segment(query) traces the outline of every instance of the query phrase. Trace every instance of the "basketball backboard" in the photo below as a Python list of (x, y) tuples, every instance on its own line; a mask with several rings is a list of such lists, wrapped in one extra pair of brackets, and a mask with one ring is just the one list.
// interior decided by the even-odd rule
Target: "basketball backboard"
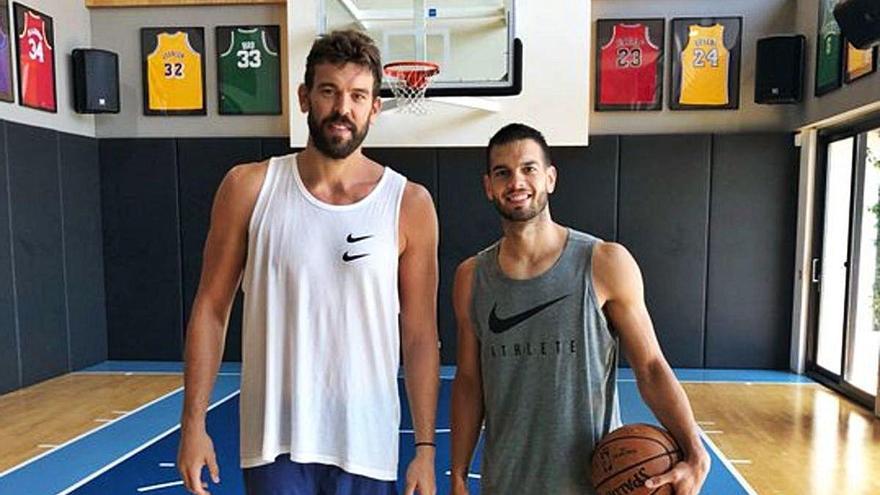
[[(425, 115), (405, 113), (388, 91), (383, 91), (383, 110), (372, 126), (365, 142), (366, 146), (412, 147), (443, 146), (483, 146), (499, 128), (511, 122), (523, 122), (541, 130), (551, 145), (586, 145), (588, 141), (589, 50), (591, 41), (590, 0), (544, 0), (540, 2), (521, 0), (288, 0), (287, 25), (289, 92), (293, 96), (304, 79), (306, 57), (317, 36), (335, 29), (354, 28), (368, 33), (382, 51), (383, 64), (402, 59), (426, 60), (440, 64), (440, 73), (432, 81), (424, 102), (428, 108)], [(295, 97), (291, 100), (290, 119), (291, 147), (302, 147), (310, 137), (305, 116)]]
[[(318, 10), (316, 32), (322, 34), (339, 29), (356, 29), (367, 32), (380, 48), (383, 63), (398, 61), (427, 61), (439, 64), (440, 71), (427, 90), (427, 96), (501, 96), (518, 94), (520, 90), (522, 50), (520, 44), (515, 41), (515, 25), (516, 13), (514, 0), (318, 0)], [(387, 80), (383, 85), (383, 96), (390, 97)]]

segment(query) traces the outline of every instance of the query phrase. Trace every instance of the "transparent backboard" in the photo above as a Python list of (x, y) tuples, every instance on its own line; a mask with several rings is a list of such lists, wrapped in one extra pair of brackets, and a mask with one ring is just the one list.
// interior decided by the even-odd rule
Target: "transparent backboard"
[[(440, 72), (433, 79), (427, 91), (427, 96), (501, 96), (517, 94), (521, 91), (522, 49), (520, 42), (515, 37), (515, 0), (318, 0), (317, 33), (321, 34), (340, 29), (355, 29), (368, 33), (380, 48), (383, 64), (398, 61), (427, 61), (439, 64)], [(387, 80), (383, 84), (383, 97), (391, 96)]]

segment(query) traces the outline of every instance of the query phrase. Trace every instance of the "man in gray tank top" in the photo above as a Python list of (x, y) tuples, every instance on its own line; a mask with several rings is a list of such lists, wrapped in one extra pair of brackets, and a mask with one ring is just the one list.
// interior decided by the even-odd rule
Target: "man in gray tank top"
[(563, 227), (552, 220), (547, 200), (558, 178), (542, 133), (520, 123), (503, 127), (489, 142), (487, 171), (483, 179), (486, 194), (500, 213), (504, 235), (499, 241), (458, 266), (453, 294), (458, 330), (458, 366), (453, 388), (452, 413), (452, 479), (454, 495), (467, 495), (468, 468), (484, 419), (486, 428), (481, 470), (482, 495), (578, 495), (595, 493), (589, 481), (589, 463), (594, 446), (606, 433), (620, 426), (616, 382), (619, 341), (634, 371), (644, 400), (683, 448), (685, 459), (666, 474), (647, 480), (648, 488), (671, 484), (676, 495), (697, 495), (709, 469), (709, 458), (701, 442), (690, 405), (659, 347), (644, 301), (641, 275), (636, 262), (623, 246)]

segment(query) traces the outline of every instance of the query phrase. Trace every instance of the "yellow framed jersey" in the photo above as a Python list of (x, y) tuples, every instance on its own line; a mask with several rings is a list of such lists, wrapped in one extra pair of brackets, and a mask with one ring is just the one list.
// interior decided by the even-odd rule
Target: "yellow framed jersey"
[(204, 36), (202, 28), (142, 28), (142, 43), (144, 91), (144, 115), (202, 115), (206, 114), (204, 51)]
[(877, 63), (876, 56), (877, 48), (873, 47), (866, 49), (857, 49), (852, 44), (846, 41), (846, 59), (845, 82), (850, 83), (876, 71)]
[(725, 105), (729, 102), (728, 89), (729, 65), (729, 52), (724, 45), (724, 25), (717, 24), (707, 27), (694, 24), (688, 27), (688, 41), (680, 56), (682, 69), (681, 84), (679, 102), (683, 104), (714, 105)]
[(739, 73), (741, 34), (741, 18), (707, 18), (705, 19), (673, 19), (672, 24), (674, 50), (673, 54), (672, 91), (670, 109), (697, 109), (701, 108), (730, 109), (738, 108), (739, 98)]

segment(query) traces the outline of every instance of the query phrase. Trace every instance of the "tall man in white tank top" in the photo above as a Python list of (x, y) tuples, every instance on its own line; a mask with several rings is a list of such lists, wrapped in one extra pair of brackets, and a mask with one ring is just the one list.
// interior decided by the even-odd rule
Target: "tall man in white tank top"
[(239, 282), (244, 292), (243, 353), (240, 406), (241, 460), (247, 494), (298, 495), (383, 495), (396, 493), (400, 408), (396, 386), (401, 346), (417, 451), (406, 473), (406, 494), (435, 495), (434, 435), (439, 369), (436, 315), (438, 225), (433, 203), (427, 190), (361, 154), (361, 144), (380, 109), (381, 66), (378, 49), (365, 34), (342, 30), (317, 39), (308, 56), (304, 83), (297, 90), (301, 109), (308, 114), (310, 139), (301, 153), (234, 167), (224, 178), (215, 197), (200, 283), (189, 324), (186, 351), (185, 396), (178, 466), (188, 491), (201, 495), (209, 493), (200, 473), (206, 466), (213, 482), (220, 482), (213, 444), (205, 429), (205, 414), (221, 358), (230, 308)]
[(557, 177), (546, 141), (540, 132), (523, 124), (511, 124), (498, 131), (488, 144), (484, 191), (501, 216), (503, 235), (498, 242), (462, 263), (456, 272), (453, 294), (458, 331), (458, 364), (452, 396), (452, 479), (454, 495), (467, 495), (468, 469), (484, 418), (486, 425), (480, 482), (482, 495), (583, 495), (596, 493), (590, 483), (587, 470), (594, 446), (603, 436), (620, 425), (616, 380), (619, 342), (635, 374), (642, 397), (663, 425), (672, 433), (684, 451), (684, 459), (668, 473), (646, 480), (649, 489), (671, 484), (676, 495), (697, 495), (709, 470), (709, 458), (701, 442), (689, 402), (661, 352), (644, 300), (642, 278), (635, 260), (624, 247), (554, 223), (547, 199), (554, 190)]

